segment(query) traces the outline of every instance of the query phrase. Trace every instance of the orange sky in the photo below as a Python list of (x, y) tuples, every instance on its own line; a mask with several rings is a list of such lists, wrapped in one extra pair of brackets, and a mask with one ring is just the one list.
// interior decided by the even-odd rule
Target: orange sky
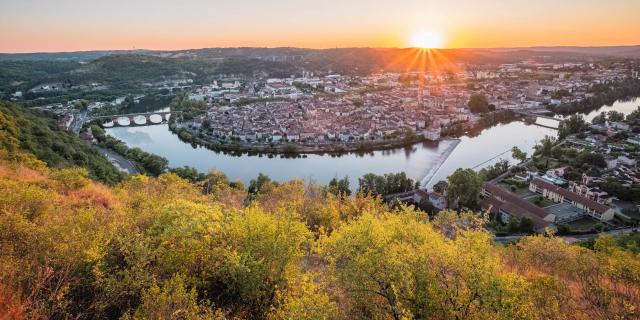
[(211, 47), (256, 46), (264, 47), (289, 46), (319, 48), (342, 47), (406, 47), (411, 36), (418, 30), (432, 30), (443, 35), (445, 47), (510, 47), (552, 45), (627, 45), (640, 44), (640, 0), (548, 0), (526, 1), (522, 0), (500, 1), (483, 0), (443, 1), (417, 0), (262, 0), (235, 0), (231, 1), (197, 0), (170, 1), (162, 0), (113, 0), (109, 1), (71, 0), (0, 0), (0, 52), (68, 51), (108, 49), (177, 49)]

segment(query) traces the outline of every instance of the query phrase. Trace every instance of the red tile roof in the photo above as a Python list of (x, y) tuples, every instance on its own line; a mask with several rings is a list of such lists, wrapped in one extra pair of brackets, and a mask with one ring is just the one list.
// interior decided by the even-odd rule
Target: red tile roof
[(549, 215), (549, 213), (543, 209), (496, 185), (491, 183), (485, 183), (484, 188), (486, 191), (492, 195), (483, 202), (482, 206), (485, 208), (492, 206), (492, 212), (497, 212), (501, 209), (506, 212), (520, 218), (525, 217), (531, 220), (537, 229), (541, 229), (550, 226), (550, 222), (543, 219)]
[(570, 200), (580, 204), (593, 210), (601, 214), (609, 210), (609, 207), (605, 205), (592, 200), (575, 193), (568, 190), (555, 185), (540, 178), (535, 178), (531, 183), (543, 189), (549, 190), (554, 193), (559, 194)]

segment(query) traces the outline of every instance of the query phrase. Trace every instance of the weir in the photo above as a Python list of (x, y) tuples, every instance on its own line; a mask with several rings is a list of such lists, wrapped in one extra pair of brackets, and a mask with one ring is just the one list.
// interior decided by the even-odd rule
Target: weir
[(444, 163), (449, 157), (461, 141), (460, 139), (451, 139), (452, 143), (438, 158), (435, 163), (435, 165), (431, 167), (423, 179), (421, 180), (420, 185), (422, 188), (426, 188), (433, 178), (437, 173)]

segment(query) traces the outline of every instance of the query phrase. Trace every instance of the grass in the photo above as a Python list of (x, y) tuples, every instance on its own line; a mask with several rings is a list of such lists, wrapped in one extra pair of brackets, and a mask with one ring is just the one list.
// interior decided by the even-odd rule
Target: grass
[(540, 196), (535, 196), (537, 197), (527, 198), (526, 200), (533, 204), (542, 208), (545, 208), (552, 205), (556, 204), (556, 203), (552, 201), (542, 197), (541, 201), (536, 201), (538, 200)]
[(498, 185), (502, 188), (509, 191), (514, 193), (522, 197), (527, 196), (533, 194), (528, 188), (529, 187), (519, 188), (517, 187), (515, 191), (514, 191), (511, 189), (511, 185), (508, 184), (503, 182), (499, 182)]
[(588, 217), (584, 217), (582, 218), (571, 222), (566, 224), (574, 231), (589, 231), (599, 224), (599, 222), (598, 222), (592, 218)]

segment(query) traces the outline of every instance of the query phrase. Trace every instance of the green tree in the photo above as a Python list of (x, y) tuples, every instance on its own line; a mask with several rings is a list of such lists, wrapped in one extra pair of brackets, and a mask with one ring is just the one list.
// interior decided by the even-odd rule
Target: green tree
[(623, 113), (615, 111), (616, 110), (612, 110), (608, 112), (608, 120), (613, 122), (617, 122), (622, 121), (625, 119), (625, 115)]
[(536, 149), (536, 153), (543, 156), (548, 157), (552, 155), (553, 147), (554, 147), (556, 143), (556, 139), (550, 136), (545, 136), (534, 148)]
[(438, 193), (444, 195), (448, 187), (448, 185), (447, 181), (443, 180), (439, 180), (433, 187), (433, 191), (434, 191)]
[(169, 172), (174, 173), (182, 178), (194, 183), (200, 182), (206, 178), (206, 175), (200, 172), (196, 169), (192, 167), (186, 166), (183, 167), (173, 168), (169, 170)]
[(507, 159), (502, 159), (494, 164), (480, 170), (479, 175), (482, 179), (487, 181), (492, 180), (507, 172), (509, 168), (509, 163)]
[(359, 179), (360, 189), (359, 187), (359, 192), (364, 194), (381, 195), (386, 195), (405, 192), (419, 188), (419, 182), (412, 179), (408, 178), (404, 172), (399, 173), (391, 173), (380, 176), (370, 173), (363, 176)]
[(579, 154), (578, 155), (576, 159), (576, 164), (577, 166), (581, 166), (585, 164), (596, 166), (601, 168), (605, 168), (606, 166), (606, 162), (603, 155), (599, 153), (586, 151), (584, 151)]
[(268, 176), (261, 173), (260, 172), (258, 176), (256, 179), (252, 179), (249, 184), (248, 191), (249, 194), (255, 195), (261, 192), (262, 190), (271, 185), (275, 185), (276, 183), (269, 178)]
[(595, 116), (592, 120), (592, 124), (600, 124), (600, 125), (605, 123), (607, 119), (607, 115), (605, 112), (601, 112), (599, 115)]
[(559, 127), (559, 131), (558, 135), (561, 140), (571, 134), (575, 134), (584, 132), (584, 131), (588, 130), (588, 125), (582, 116), (577, 114), (574, 114), (569, 117), (561, 122)]
[(514, 146), (511, 151), (512, 151), (512, 157), (517, 160), (521, 163), (527, 160), (527, 153), (522, 151), (521, 149), (516, 146)]
[(131, 108), (135, 107), (135, 101), (132, 95), (127, 95), (122, 103), (120, 107), (123, 109)]
[(476, 208), (479, 203), (483, 182), (482, 178), (472, 169), (457, 169), (448, 179), (447, 201), (451, 204), (457, 203), (462, 206), (470, 208)]
[(468, 103), (468, 106), (471, 112), (476, 113), (486, 113), (490, 111), (489, 106), (489, 104), (485, 95), (483, 94), (472, 94)]
[(336, 178), (332, 178), (329, 183), (327, 190), (331, 193), (337, 196), (350, 196), (352, 192), (351, 191), (349, 187), (349, 182), (348, 177), (344, 177), (344, 178), (339, 180)]

